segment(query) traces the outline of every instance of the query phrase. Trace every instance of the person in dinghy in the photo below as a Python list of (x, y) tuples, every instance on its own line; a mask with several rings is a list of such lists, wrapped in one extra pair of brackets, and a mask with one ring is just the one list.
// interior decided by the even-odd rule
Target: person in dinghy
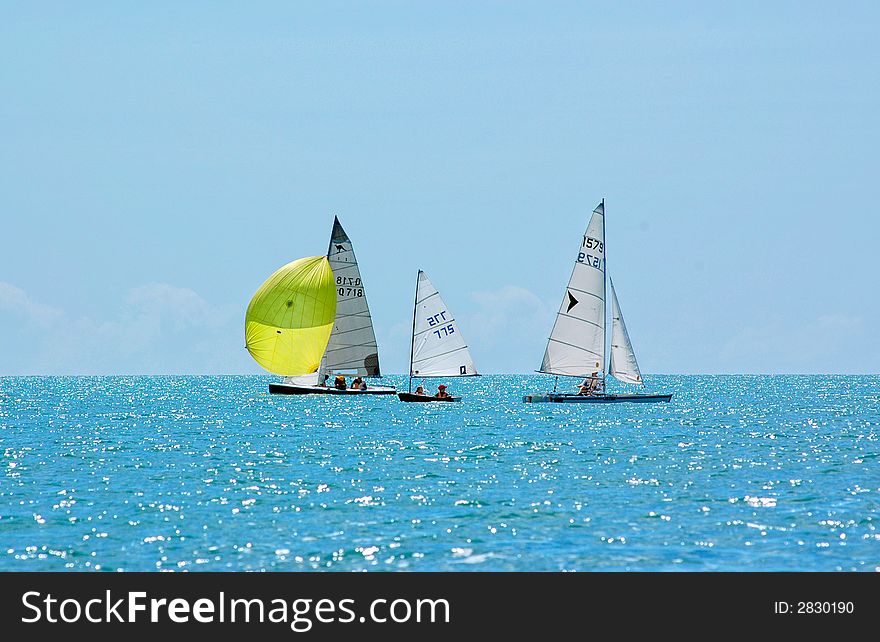
[(588, 396), (604, 394), (604, 381), (598, 375), (598, 368), (590, 376), (585, 378), (578, 386), (578, 394)]
[(446, 391), (448, 387), (444, 384), (439, 384), (438, 387), (438, 392), (434, 396), (437, 398), (447, 398), (452, 397)]

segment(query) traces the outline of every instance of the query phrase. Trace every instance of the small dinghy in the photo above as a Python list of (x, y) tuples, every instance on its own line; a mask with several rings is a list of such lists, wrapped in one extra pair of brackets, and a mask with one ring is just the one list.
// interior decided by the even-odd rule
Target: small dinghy
[[(439, 377), (450, 378), (455, 377), (478, 376), (471, 356), (457, 324), (437, 290), (423, 271), (419, 270), (417, 279), (413, 318), (413, 323), (410, 364), (409, 392), (398, 392), (399, 400), (406, 402), (460, 402), (462, 398), (450, 395), (440, 396), (412, 393), (412, 377)], [(446, 386), (442, 384), (438, 388), (445, 390)]]
[(301, 372), (269, 370), (281, 374), (288, 374), (282, 382), (271, 383), (268, 390), (272, 394), (300, 395), (304, 394), (363, 395), (387, 395), (396, 393), (394, 386), (374, 386), (368, 384), (365, 390), (349, 388), (343, 389), (322, 385), (329, 375), (346, 375), (364, 378), (381, 378), (378, 349), (364, 285), (352, 243), (337, 217), (334, 218), (326, 259), (332, 272), (333, 287), (332, 294), (336, 301), (335, 312), (328, 341), (324, 341), (322, 354), (310, 370)]
[(408, 402), (461, 402), (462, 397), (456, 397), (451, 395), (444, 397), (438, 397), (431, 395), (421, 395), (410, 392), (397, 392), (398, 396), (401, 401)]
[(611, 309), (611, 324), (610, 361), (607, 372), (617, 380), (627, 384), (644, 385), (612, 281), (607, 274), (605, 254), (605, 209), (603, 200), (594, 211), (583, 237), (566, 292), (551, 333), (539, 372), (556, 375), (557, 384), (559, 376), (583, 377), (579, 394), (556, 393), (556, 384), (552, 393), (524, 395), (523, 401), (529, 403), (545, 402), (556, 403), (620, 403), (624, 402), (649, 403), (670, 401), (672, 394), (637, 393), (633, 394), (610, 394), (605, 391), (606, 318), (607, 304), (606, 291), (610, 289)]

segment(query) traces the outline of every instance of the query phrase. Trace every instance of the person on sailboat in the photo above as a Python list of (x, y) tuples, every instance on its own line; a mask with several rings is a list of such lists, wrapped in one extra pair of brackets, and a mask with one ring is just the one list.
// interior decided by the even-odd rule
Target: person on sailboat
[(416, 387), (415, 394), (417, 395), (424, 396), (425, 394), (425, 390), (424, 392), (423, 386), (420, 385)]
[(446, 398), (450, 396), (446, 391), (447, 386), (445, 384), (442, 384), (438, 385), (438, 391), (434, 396), (438, 398)]
[(334, 382), (334, 387), (339, 390), (346, 390), (347, 388), (345, 377), (342, 375), (337, 375)]
[(590, 376), (585, 378), (578, 386), (579, 390), (578, 395), (591, 395), (599, 393), (602, 386), (602, 382), (598, 376), (598, 371), (594, 371)]

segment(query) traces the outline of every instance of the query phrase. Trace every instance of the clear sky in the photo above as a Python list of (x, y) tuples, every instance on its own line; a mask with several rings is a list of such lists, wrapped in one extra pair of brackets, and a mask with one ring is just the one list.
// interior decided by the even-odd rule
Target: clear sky
[(253, 292), (272, 271), (293, 258), (324, 253), (335, 213), (353, 239), (373, 311), (384, 372), (405, 372), (416, 269), (424, 269), (445, 296), (483, 372), (528, 372), (537, 368), (591, 209), (606, 197), (608, 264), (643, 372), (879, 372), (880, 368), (878, 153), (880, 146), (880, 5), (872, 2), (601, 3), (329, 2), (0, 3), (0, 373), (259, 373), (243, 346), (243, 312)]

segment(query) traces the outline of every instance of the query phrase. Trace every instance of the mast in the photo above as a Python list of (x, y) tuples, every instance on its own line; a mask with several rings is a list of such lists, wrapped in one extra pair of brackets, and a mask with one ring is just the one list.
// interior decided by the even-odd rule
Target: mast
[(412, 380), (412, 369), (415, 334), (416, 316), (416, 312), (418, 301), (418, 293), (420, 278), (423, 271), (419, 270), (417, 276), (417, 281), (415, 289), (411, 338), (411, 346), (409, 366), (409, 385), (408, 390), (411, 394), (412, 390), (411, 386)]
[(610, 368), (610, 352), (607, 348), (608, 322), (608, 299), (607, 295), (608, 287), (609, 273), (607, 267), (607, 241), (604, 196), (601, 201), (603, 213), (602, 221), (603, 243), (605, 243), (603, 254), (603, 272), (604, 286), (606, 294), (604, 304), (603, 341), (603, 346), (606, 356), (603, 362), (603, 366), (602, 379), (604, 392), (604, 383)]

